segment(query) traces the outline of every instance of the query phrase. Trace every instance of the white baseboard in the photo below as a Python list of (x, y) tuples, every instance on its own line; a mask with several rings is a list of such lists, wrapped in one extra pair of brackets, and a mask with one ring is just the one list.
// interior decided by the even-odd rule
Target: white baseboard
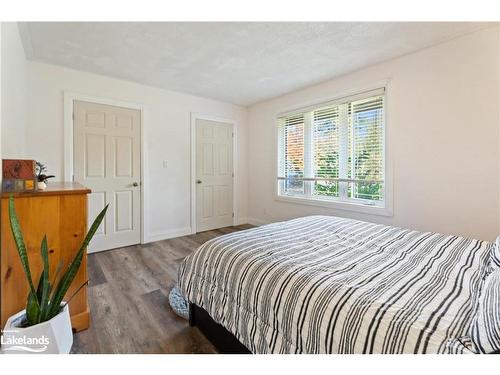
[(155, 232), (153, 233), (149, 233), (144, 239), (144, 243), (146, 243), (164, 240), (188, 235), (192, 234), (191, 227), (184, 227), (186, 228), (182, 228), (164, 231)]
[(247, 218), (247, 223), (256, 226), (260, 226), (264, 225), (269, 224), (272, 222), (270, 221), (254, 218)]
[[(143, 243), (147, 243), (169, 239), (188, 235), (192, 234), (191, 227), (182, 228), (164, 231), (160, 231), (147, 234), (144, 239)], [(259, 226), (271, 223), (272, 222), (254, 218), (242, 217), (235, 220), (235, 225), (250, 224), (255, 226)]]

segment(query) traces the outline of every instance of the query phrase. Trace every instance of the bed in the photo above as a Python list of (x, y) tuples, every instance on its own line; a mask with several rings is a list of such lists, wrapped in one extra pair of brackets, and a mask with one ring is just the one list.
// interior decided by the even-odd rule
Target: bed
[(208, 322), (214, 335), (240, 344), (240, 352), (263, 353), (463, 353), (474, 352), (467, 336), (478, 294), (486, 272), (491, 243), (462, 237), (423, 232), (329, 216), (310, 216), (228, 234), (208, 241), (184, 260), (179, 269), (179, 287), (191, 304), (194, 324)]

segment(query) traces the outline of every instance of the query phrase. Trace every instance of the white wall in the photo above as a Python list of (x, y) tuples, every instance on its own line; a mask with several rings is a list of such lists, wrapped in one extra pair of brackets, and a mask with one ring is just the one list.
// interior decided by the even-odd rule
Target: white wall
[(25, 156), (26, 146), (27, 106), (27, 65), (17, 25), (16, 23), (8, 22), (2, 22), (1, 29), (1, 36), (2, 40), (1, 47), (1, 74), (2, 78), (1, 85), (1, 102), (2, 110), (1, 114), (2, 140), (1, 142), (2, 158), (21, 158)]
[[(336, 215), (424, 230), (452, 233), (492, 240), (499, 233), (499, 97), (499, 46), (498, 29), (493, 27), (408, 55), (349, 74), (333, 80), (249, 107), (249, 172), (248, 176), (249, 188), (248, 215), (252, 222), (260, 223), (313, 214)], [(275, 115), (281, 111), (326, 98), (334, 98), (336, 94), (359, 88), (361, 90), (375, 83), (389, 79), (387, 95), (387, 150), (393, 173), (393, 217), (387, 217), (352, 213), (343, 211), (275, 201)]]
[[(62, 179), (64, 166), (63, 153), (63, 94), (66, 90), (71, 92), (142, 104), (145, 108), (144, 135), (144, 145), (146, 152), (145, 179), (144, 184), (145, 194), (145, 206), (146, 240), (149, 241), (188, 234), (190, 230), (190, 116), (191, 112), (234, 120), (237, 122), (238, 130), (237, 148), (238, 158), (236, 165), (238, 173), (236, 191), (238, 206), (238, 222), (245, 222), (247, 197), (246, 109), (241, 107), (221, 102), (154, 88), (125, 81), (35, 62), (28, 62), (29, 77), (28, 82), (29, 111), (28, 115), (27, 156), (46, 163), (50, 172)], [(163, 160), (168, 161), (168, 168), (163, 168)]]

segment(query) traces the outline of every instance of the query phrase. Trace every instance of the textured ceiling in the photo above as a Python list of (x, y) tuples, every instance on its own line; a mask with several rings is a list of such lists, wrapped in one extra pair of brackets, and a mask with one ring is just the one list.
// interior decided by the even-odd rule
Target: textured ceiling
[(27, 57), (33, 60), (65, 66), (71, 68), (124, 79), (152, 86), (193, 94), (246, 106), (273, 97), (367, 66), (417, 50), (489, 26), (485, 23), (305, 23), (150, 23), (81, 22), (76, 23), (31, 22), (19, 24)]

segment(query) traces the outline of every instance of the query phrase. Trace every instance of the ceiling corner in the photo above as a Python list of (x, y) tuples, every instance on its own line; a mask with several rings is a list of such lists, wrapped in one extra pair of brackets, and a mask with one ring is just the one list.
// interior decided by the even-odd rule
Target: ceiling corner
[(33, 46), (30, 33), (29, 31), (29, 27), (27, 22), (17, 22), (17, 24), (20, 36), (24, 50), (26, 58), (29, 60), (33, 60), (35, 58), (34, 53)]

